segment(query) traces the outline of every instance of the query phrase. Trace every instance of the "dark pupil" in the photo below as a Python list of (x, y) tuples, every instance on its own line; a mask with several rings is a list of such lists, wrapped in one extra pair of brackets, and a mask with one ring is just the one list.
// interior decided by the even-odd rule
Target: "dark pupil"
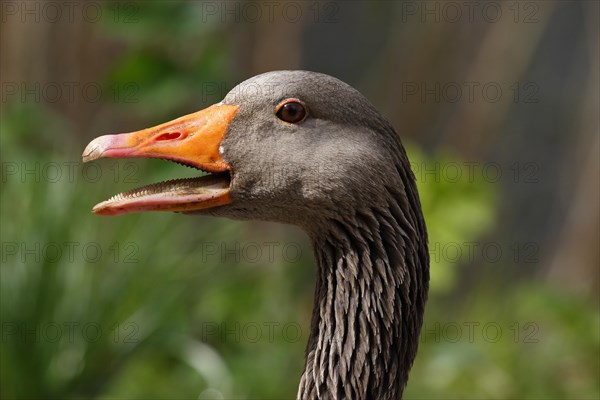
[(280, 118), (287, 122), (294, 123), (300, 121), (304, 116), (304, 109), (302, 105), (298, 103), (293, 102), (284, 105), (280, 111)]
[(291, 104), (287, 104), (284, 106), (286, 115), (289, 117), (294, 118), (299, 111), (299, 109), (297, 105), (293, 103)]

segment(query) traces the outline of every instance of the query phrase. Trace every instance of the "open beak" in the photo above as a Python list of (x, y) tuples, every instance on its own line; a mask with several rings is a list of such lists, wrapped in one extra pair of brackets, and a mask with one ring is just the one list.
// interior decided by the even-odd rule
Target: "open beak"
[(196, 178), (180, 179), (153, 184), (116, 195), (110, 199), (96, 205), (93, 209), (95, 213), (103, 215), (116, 215), (134, 212), (149, 211), (165, 211), (188, 212), (201, 210), (231, 203), (230, 195), (231, 169), (221, 156), (220, 146), (230, 123), (238, 110), (238, 106), (217, 104), (202, 110), (154, 127), (131, 133), (101, 136), (89, 143), (82, 155), (84, 163), (101, 158), (157, 158), (170, 160), (208, 172), (213, 174)]

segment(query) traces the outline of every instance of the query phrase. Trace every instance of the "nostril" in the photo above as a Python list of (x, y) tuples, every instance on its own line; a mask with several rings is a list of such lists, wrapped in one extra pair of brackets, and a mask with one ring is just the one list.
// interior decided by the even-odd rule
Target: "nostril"
[(159, 141), (172, 140), (180, 138), (182, 136), (181, 132), (168, 132), (162, 134), (155, 138), (157, 139), (154, 140)]

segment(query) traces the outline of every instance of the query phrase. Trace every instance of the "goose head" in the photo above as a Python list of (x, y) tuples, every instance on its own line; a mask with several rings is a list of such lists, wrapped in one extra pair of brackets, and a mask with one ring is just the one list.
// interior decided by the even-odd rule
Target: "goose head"
[(173, 211), (230, 217), (237, 219), (254, 219), (290, 223), (308, 228), (316, 222), (365, 206), (383, 204), (386, 186), (396, 183), (402, 185), (403, 181), (393, 182), (398, 176), (397, 168), (406, 168), (403, 162), (404, 153), (395, 132), (364, 96), (350, 86), (325, 74), (301, 71), (277, 71), (259, 75), (245, 81), (229, 92), (223, 101), (206, 109), (151, 128), (131, 133), (101, 136), (89, 144), (83, 154), (84, 161), (110, 157), (145, 157), (168, 159), (209, 172), (209, 176), (196, 179), (176, 180), (148, 186), (120, 194), (95, 206), (94, 211), (99, 214), (112, 215), (143, 211)]

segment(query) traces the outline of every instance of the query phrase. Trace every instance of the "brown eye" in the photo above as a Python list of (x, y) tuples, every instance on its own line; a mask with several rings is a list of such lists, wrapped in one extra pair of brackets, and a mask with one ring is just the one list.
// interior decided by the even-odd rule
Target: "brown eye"
[(298, 123), (304, 120), (307, 113), (304, 105), (300, 101), (296, 100), (289, 100), (278, 107), (276, 113), (277, 117), (283, 121), (290, 123)]

